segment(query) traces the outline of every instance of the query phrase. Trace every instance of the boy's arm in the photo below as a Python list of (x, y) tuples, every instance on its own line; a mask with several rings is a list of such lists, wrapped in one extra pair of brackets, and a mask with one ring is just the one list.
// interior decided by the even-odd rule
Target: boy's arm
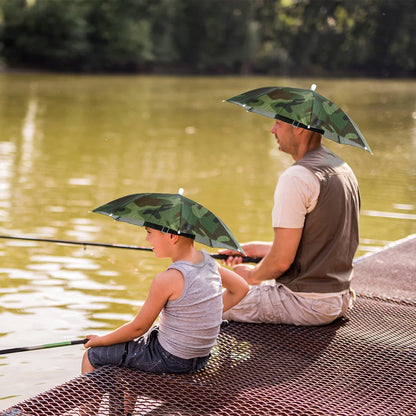
[(236, 273), (219, 265), (218, 264), (218, 269), (222, 279), (222, 284), (225, 289), (223, 292), (223, 313), (238, 303), (247, 293), (249, 289), (249, 286), (245, 280), (240, 276)]
[(180, 290), (181, 284), (183, 287), (183, 276), (179, 271), (171, 269), (157, 275), (152, 282), (146, 301), (134, 319), (115, 330), (103, 336), (91, 335), (85, 337), (90, 340), (85, 344), (85, 348), (96, 346), (106, 346), (130, 341), (146, 333), (157, 318), (169, 298)]

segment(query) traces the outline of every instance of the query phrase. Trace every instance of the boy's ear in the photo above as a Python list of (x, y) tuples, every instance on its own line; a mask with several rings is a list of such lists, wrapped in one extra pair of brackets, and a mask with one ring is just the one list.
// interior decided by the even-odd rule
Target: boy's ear
[(179, 239), (179, 235), (174, 234), (170, 234), (170, 238), (173, 244), (177, 244), (176, 243)]

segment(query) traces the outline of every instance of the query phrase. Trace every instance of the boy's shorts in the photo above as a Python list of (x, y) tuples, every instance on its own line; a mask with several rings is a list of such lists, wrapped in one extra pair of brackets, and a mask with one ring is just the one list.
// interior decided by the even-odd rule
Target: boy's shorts
[(189, 373), (197, 371), (205, 366), (208, 361), (210, 356), (186, 359), (175, 356), (166, 351), (160, 344), (158, 340), (158, 328), (154, 327), (143, 336), (134, 341), (102, 347), (91, 347), (88, 351), (88, 357), (92, 367), (97, 368), (106, 365), (134, 368), (144, 371), (156, 373)]

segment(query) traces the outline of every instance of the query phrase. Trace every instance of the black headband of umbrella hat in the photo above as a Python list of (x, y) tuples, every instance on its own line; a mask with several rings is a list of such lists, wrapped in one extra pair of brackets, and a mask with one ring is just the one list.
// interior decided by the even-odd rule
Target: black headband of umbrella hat
[(152, 223), (148, 222), (144, 222), (143, 226), (158, 230), (164, 233), (168, 233), (177, 235), (189, 238), (195, 240), (195, 235), (178, 231), (175, 230), (167, 227)]

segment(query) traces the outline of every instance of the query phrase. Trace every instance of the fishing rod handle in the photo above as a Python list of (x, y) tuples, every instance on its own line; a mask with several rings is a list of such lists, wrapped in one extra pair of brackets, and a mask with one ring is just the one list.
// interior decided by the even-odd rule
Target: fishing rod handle
[[(261, 258), (255, 258), (247, 256), (239, 256), (242, 258), (242, 262), (245, 263), (259, 263), (261, 260)], [(217, 260), (226, 260), (231, 256), (224, 254), (211, 254), (212, 257)]]

